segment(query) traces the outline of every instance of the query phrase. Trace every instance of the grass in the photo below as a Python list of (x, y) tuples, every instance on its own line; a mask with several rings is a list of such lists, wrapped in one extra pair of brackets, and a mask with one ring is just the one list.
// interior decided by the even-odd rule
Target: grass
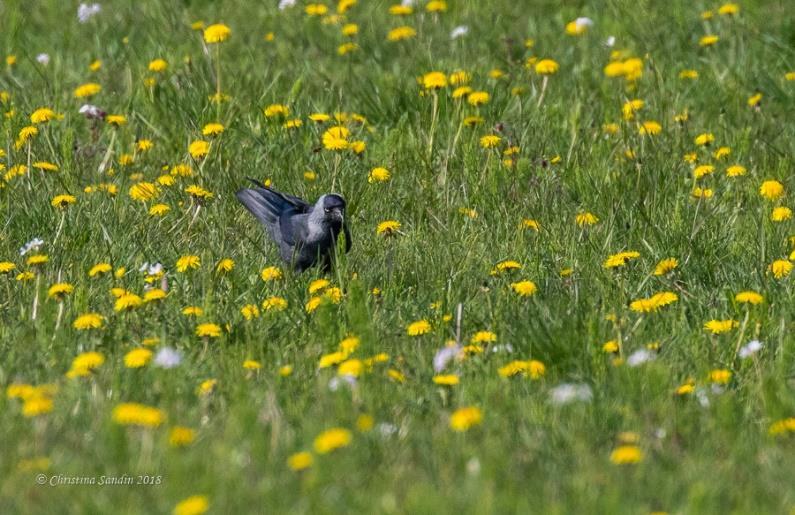
[[(167, 513), (194, 494), (213, 512), (544, 513), (788, 513), (795, 509), (795, 427), (775, 423), (795, 416), (795, 350), (792, 276), (772, 274), (773, 261), (789, 262), (793, 220), (771, 221), (773, 208), (791, 206), (794, 124), (795, 29), (784, 1), (742, 1), (738, 15), (717, 14), (719, 3), (605, 0), (582, 2), (450, 1), (446, 12), (391, 15), (388, 3), (360, 1), (341, 16), (307, 16), (304, 3), (285, 10), (245, 2), (109, 2), (87, 23), (79, 23), (73, 7), (46, 0), (34, 11), (12, 1), (2, 7), (1, 53), (17, 58), (0, 73), (3, 101), (0, 258), (16, 267), (0, 277), (1, 412), (0, 512)], [(327, 278), (343, 296), (307, 313), (308, 288), (321, 272), (293, 274), (283, 266), (262, 229), (233, 197), (249, 177), (271, 181), (274, 187), (310, 200), (334, 190), (347, 198), (354, 246)], [(466, 346), (479, 330), (494, 333), (479, 352), (451, 361), (443, 373), (460, 377), (457, 386), (434, 385), (433, 357), (451, 340)], [(435, 91), (422, 87), (425, 73), (471, 73), (470, 88), (490, 94), (478, 108), (453, 97), (454, 84)], [(348, 112), (349, 141), (365, 141), (363, 153), (325, 149), (321, 137), (335, 122), (315, 123), (309, 114)], [(389, 358), (364, 367), (353, 383), (319, 362), (353, 334), (360, 342), (347, 359)], [(125, 366), (125, 354), (138, 348), (179, 350), (183, 361), (175, 368)], [(111, 287), (138, 294), (167, 285), (167, 298), (118, 312)], [(616, 51), (642, 60), (638, 78), (607, 77), (604, 70)], [(113, 410), (129, 401), (156, 408), (162, 420), (120, 423)], [(313, 448), (316, 437), (334, 426), (350, 431), (350, 443), (324, 455)], [(158, 484), (49, 486), (60, 478), (104, 476)], [(209, 45), (190, 24), (199, 20), (230, 26), (229, 40)], [(631, 302), (664, 291), (676, 293), (677, 301), (648, 314), (631, 309)], [(542, 361), (544, 375), (501, 377), (498, 370), (513, 360)], [(275, 295), (286, 299), (289, 307), (247, 320), (240, 309)], [(35, 125), (39, 133), (15, 145), (32, 112), (44, 106), (64, 117)], [(562, 405), (551, 394), (564, 383), (588, 385), (590, 398)], [(127, 118), (121, 128), (77, 113), (86, 102)], [(478, 407), (483, 419), (460, 432), (450, 428), (457, 409)], [(101, 353), (102, 365), (67, 378), (76, 355)], [(77, 330), (72, 322), (89, 311), (105, 317), (99, 329)], [(771, 201), (759, 194), (763, 180), (780, 180), (786, 195)], [(140, 182), (158, 183), (156, 199), (135, 200), (130, 189)], [(554, 58), (561, 68), (546, 79), (535, 72), (533, 59)], [(193, 429), (193, 441), (180, 447), (168, 443), (175, 425)], [(567, 35), (564, 26), (582, 15), (595, 21), (581, 36)], [(606, 269), (605, 259), (623, 250), (640, 253), (621, 267)], [(165, 185), (157, 181), (182, 162), (194, 174)], [(287, 460), (302, 450), (312, 453), (312, 466), (294, 472)], [(416, 36), (392, 43), (386, 34), (402, 24), (416, 29)], [(199, 138), (212, 143), (206, 158), (191, 157), (188, 145)], [(90, 81), (102, 86), (92, 98), (75, 98), (74, 89)], [(48, 288), (62, 281), (74, 287), (62, 300), (48, 298)], [(382, 221), (399, 220), (401, 231), (385, 238), (375, 230)], [(751, 289), (764, 298), (758, 306), (737, 302), (735, 294)], [(522, 298), (510, 287), (523, 279), (536, 284), (535, 294)], [(430, 322), (430, 333), (411, 337), (406, 326), (421, 319)], [(201, 265), (183, 273), (176, 270), (180, 257), (196, 255)], [(259, 273), (268, 266), (282, 267), (283, 278), (265, 283)], [(265, 117), (262, 110), (273, 103), (289, 106), (288, 116)], [(654, 276), (656, 264), (669, 256), (679, 262), (671, 272)], [(762, 341), (762, 350), (744, 359), (737, 351), (751, 340)], [(709, 320), (732, 320), (722, 335), (704, 330)], [(640, 98), (646, 104), (626, 120), (621, 106)], [(217, 324), (220, 337), (196, 336), (201, 323)], [(157, 261), (165, 266), (165, 279), (138, 270)], [(619, 464), (612, 453), (623, 445), (637, 463)], [(392, 172), (387, 182), (367, 181), (375, 166)], [(76, 202), (60, 209), (50, 204), (58, 194), (72, 194)], [(659, 135), (642, 135), (638, 128), (649, 120), (661, 124)], [(225, 126), (222, 135), (202, 136), (202, 128), (213, 121)], [(197, 184), (214, 195), (202, 201), (184, 191)], [(46, 242), (22, 257), (18, 249), (37, 236)], [(522, 268), (493, 274), (496, 265), (510, 259)], [(88, 277), (97, 263), (111, 264), (111, 273)], [(574, 222), (585, 211), (599, 218), (593, 226)], [(169, 63), (162, 73), (147, 70), (156, 57)], [(148, 214), (158, 202), (171, 207), (163, 217)], [(482, 148), (481, 137), (500, 136), (496, 148)], [(714, 172), (694, 179), (697, 165), (714, 165)], [(715, 136), (707, 148), (693, 143), (704, 132)], [(215, 271), (224, 257), (236, 264), (229, 273)], [(359, 25), (355, 37), (340, 34), (346, 22)], [(43, 266), (26, 263), (37, 252), (50, 258)], [(340, 56), (336, 48), (350, 40), (358, 49)], [(655, 359), (631, 367), (643, 348)], [(733, 163), (746, 167), (744, 176), (726, 176)], [(720, 36), (713, 46), (698, 45), (707, 33)], [(31, 167), (41, 161), (57, 165), (55, 173)], [(470, 29), (462, 38), (449, 38), (458, 24)], [(482, 116), (481, 125), (463, 126), (466, 116)], [(186, 306), (202, 307), (202, 316), (183, 315)], [(135, 150), (141, 138), (154, 142), (148, 151)], [(698, 79), (679, 78), (685, 68), (698, 71)], [(282, 124), (297, 117), (304, 125), (288, 130)], [(18, 164), (30, 167), (25, 175), (8, 174)], [(693, 197), (695, 187), (711, 190), (712, 196)], [(521, 226), (524, 219), (537, 220), (539, 230)], [(613, 354), (602, 349), (612, 339), (619, 347)], [(219, 82), (225, 101), (213, 102)]]

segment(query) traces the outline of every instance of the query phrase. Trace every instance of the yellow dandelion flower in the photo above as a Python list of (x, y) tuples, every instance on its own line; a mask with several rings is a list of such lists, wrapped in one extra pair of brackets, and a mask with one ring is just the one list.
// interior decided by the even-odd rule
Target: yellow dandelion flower
[(379, 223), (376, 229), (376, 234), (384, 236), (390, 236), (398, 233), (401, 227), (401, 223), (395, 220), (389, 220)]
[(274, 296), (266, 299), (262, 302), (262, 308), (267, 311), (282, 311), (287, 308), (288, 304), (287, 300), (281, 297)]
[(709, 372), (709, 379), (712, 383), (717, 384), (728, 384), (732, 376), (731, 371), (724, 369), (715, 369)]
[(184, 447), (190, 445), (195, 440), (196, 432), (190, 428), (182, 426), (174, 426), (169, 433), (169, 445), (172, 447)]
[(427, 90), (434, 90), (441, 89), (447, 87), (448, 83), (448, 77), (443, 73), (438, 71), (435, 71), (424, 74), (421, 80), (423, 87)]
[(241, 313), (243, 317), (247, 320), (251, 320), (257, 318), (259, 318), (260, 314), (259, 308), (254, 304), (247, 304), (240, 309)]
[(209, 499), (203, 495), (194, 495), (179, 502), (174, 508), (172, 512), (173, 515), (202, 515), (208, 511), (210, 506)]
[(531, 281), (527, 280), (522, 280), (524, 281), (515, 282), (510, 285), (511, 289), (518, 295), (522, 297), (526, 297), (531, 296), (536, 293), (537, 287), (535, 283)]
[(49, 262), (49, 256), (42, 254), (35, 254), (37, 255), (32, 255), (26, 260), (26, 264), (30, 266), (34, 266), (43, 265)]
[(328, 429), (317, 436), (314, 441), (313, 446), (315, 450), (318, 454), (326, 454), (341, 448), (347, 447), (352, 440), (352, 435), (350, 431), (346, 429), (337, 427), (337, 428)]
[(775, 207), (771, 214), (771, 221), (776, 222), (782, 222), (788, 220), (792, 217), (792, 210), (787, 207)]
[(144, 300), (139, 296), (135, 294), (129, 292), (122, 295), (116, 299), (114, 306), (114, 310), (118, 312), (126, 311), (131, 310), (142, 305)]
[(197, 337), (216, 338), (221, 335), (221, 327), (214, 323), (203, 323), (196, 326), (195, 333)]
[(589, 212), (584, 212), (576, 214), (575, 221), (578, 226), (582, 227), (595, 225), (600, 220), (597, 216)]
[(773, 275), (777, 279), (781, 279), (788, 276), (792, 270), (793, 265), (790, 261), (786, 260), (776, 260), (769, 266), (769, 270)]
[(149, 290), (144, 293), (143, 299), (144, 303), (149, 303), (159, 301), (165, 299), (167, 295), (166, 291), (159, 288), (155, 288)]
[(776, 180), (766, 180), (761, 184), (759, 191), (760, 195), (768, 200), (773, 201), (778, 199), (783, 196), (785, 191), (782, 183)]
[(100, 367), (104, 363), (105, 359), (102, 354), (95, 352), (86, 352), (80, 354), (73, 359), (70, 370), (67, 374), (67, 378), (83, 377), (87, 376)]
[(513, 260), (505, 260), (496, 264), (494, 268), (490, 271), (490, 275), (494, 276), (513, 271), (522, 269), (522, 265), (518, 262)]
[(418, 336), (426, 334), (430, 332), (432, 328), (431, 324), (425, 319), (413, 322), (407, 326), (406, 331), (409, 336)]
[(260, 362), (253, 360), (245, 360), (242, 365), (244, 369), (249, 370), (258, 370), (262, 368), (262, 364)]
[(22, 409), (23, 416), (30, 418), (42, 415), (51, 412), (53, 408), (53, 400), (44, 396), (34, 396), (25, 400)]
[(113, 126), (117, 127), (121, 127), (127, 123), (127, 118), (123, 115), (114, 114), (110, 115), (107, 115), (105, 119), (106, 123)]
[(49, 288), (48, 293), (48, 297), (56, 299), (61, 300), (74, 291), (74, 287), (68, 283), (56, 283)]
[(323, 133), (322, 138), (322, 143), (327, 150), (346, 150), (350, 145), (348, 138), (350, 136), (350, 132), (346, 127), (340, 126), (336, 126), (330, 128)]
[(459, 384), (460, 380), (458, 376), (454, 374), (448, 374), (444, 375), (435, 375), (432, 379), (434, 384), (442, 386), (454, 386)]
[(61, 117), (56, 112), (49, 108), (44, 107), (35, 110), (30, 116), (31, 123), (38, 124), (42, 124)]
[(630, 303), (630, 310), (641, 313), (648, 313), (657, 311), (661, 308), (678, 301), (678, 295), (669, 291), (665, 291), (654, 294), (650, 297), (635, 300)]
[(451, 429), (457, 432), (464, 432), (475, 426), (480, 425), (483, 417), (482, 412), (478, 407), (464, 407), (458, 409), (451, 415), (449, 423)]
[(151, 361), (153, 353), (151, 350), (144, 348), (138, 348), (132, 350), (125, 354), (124, 359), (125, 368), (140, 368), (146, 366)]
[(625, 251), (616, 254), (610, 255), (603, 263), (603, 268), (610, 269), (614, 268), (623, 267), (632, 260), (640, 257), (640, 253), (636, 251)]
[(747, 170), (744, 166), (738, 165), (731, 165), (726, 170), (726, 175), (729, 177), (738, 177), (746, 174)]
[(542, 59), (535, 64), (535, 70), (537, 74), (546, 76), (553, 75), (558, 72), (559, 68), (559, 64), (551, 59)]
[(409, 39), (416, 36), (416, 30), (409, 26), (401, 26), (393, 29), (388, 32), (387, 36), (387, 40), (393, 42)]
[(91, 268), (88, 272), (89, 277), (94, 277), (102, 275), (107, 273), (112, 270), (112, 266), (108, 263), (98, 263)]
[(288, 459), (287, 462), (289, 468), (294, 471), (299, 471), (304, 470), (312, 466), (314, 460), (310, 452), (303, 451), (292, 454)]
[(160, 191), (156, 185), (152, 183), (143, 181), (132, 185), (129, 189), (128, 194), (134, 200), (144, 202), (155, 199), (159, 195)]
[(623, 445), (618, 447), (611, 452), (610, 459), (611, 462), (617, 465), (621, 465), (636, 464), (642, 461), (644, 456), (640, 448), (634, 445)]
[(497, 341), (497, 336), (494, 332), (488, 331), (478, 331), (471, 337), (470, 342), (471, 344), (492, 343)]
[(725, 333), (735, 328), (739, 325), (737, 321), (729, 319), (725, 320), (716, 320), (714, 319), (709, 321), (704, 324), (704, 329), (710, 332), (715, 335)]
[(231, 34), (231, 29), (227, 26), (223, 24), (212, 24), (204, 29), (203, 36), (206, 43), (210, 44), (214, 44), (226, 41)]
[(490, 96), (488, 92), (482, 91), (471, 91), (467, 96), (467, 103), (475, 107), (487, 104), (490, 100)]
[(654, 275), (659, 276), (665, 275), (677, 268), (679, 264), (677, 258), (667, 258), (662, 260), (655, 266)]
[(502, 140), (499, 136), (491, 134), (492, 135), (486, 135), (480, 138), (479, 142), (481, 147), (486, 149), (493, 148), (498, 146)]
[(201, 263), (199, 256), (193, 255), (184, 255), (177, 260), (176, 265), (177, 271), (181, 273), (196, 269), (200, 267)]
[(644, 121), (639, 128), (639, 133), (642, 135), (649, 135), (651, 136), (660, 134), (662, 131), (662, 126), (658, 122), (654, 121)]
[(735, 294), (735, 301), (739, 303), (746, 303), (756, 305), (762, 303), (764, 299), (762, 295), (756, 292), (752, 291), (743, 291)]
[(198, 160), (202, 159), (208, 155), (210, 148), (210, 143), (206, 141), (202, 140), (196, 140), (190, 143), (188, 151), (193, 158)]
[(163, 204), (155, 204), (150, 208), (148, 212), (150, 216), (155, 216), (162, 217), (171, 210), (170, 206)]
[(282, 273), (281, 269), (275, 266), (270, 266), (263, 269), (260, 274), (262, 281), (267, 282), (278, 280), (282, 278)]
[(703, 47), (707, 47), (715, 45), (719, 41), (719, 37), (716, 35), (705, 35), (699, 39), (699, 46)]
[(53, 207), (62, 209), (68, 206), (76, 203), (77, 199), (73, 195), (67, 194), (56, 195), (51, 201), (51, 204)]
[(73, 93), (76, 98), (87, 98), (95, 95), (99, 93), (102, 89), (100, 85), (92, 82), (81, 85), (75, 89)]

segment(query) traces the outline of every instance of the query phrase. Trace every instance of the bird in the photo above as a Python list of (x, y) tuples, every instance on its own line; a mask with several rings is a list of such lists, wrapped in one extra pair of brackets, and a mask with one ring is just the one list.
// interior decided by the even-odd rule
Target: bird
[(256, 187), (240, 189), (235, 195), (242, 205), (261, 222), (279, 249), (281, 259), (299, 273), (318, 264), (324, 272), (330, 271), (340, 231), (344, 232), (346, 253), (351, 249), (352, 241), (345, 214), (346, 202), (342, 196), (336, 193), (322, 194), (313, 205), (298, 197), (278, 191), (265, 185), (254, 179), (248, 178)]

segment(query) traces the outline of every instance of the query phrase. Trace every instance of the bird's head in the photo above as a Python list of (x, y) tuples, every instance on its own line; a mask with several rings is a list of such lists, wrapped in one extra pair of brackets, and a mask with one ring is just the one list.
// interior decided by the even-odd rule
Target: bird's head
[(320, 197), (315, 207), (322, 209), (323, 217), (325, 221), (333, 223), (342, 223), (344, 220), (346, 203), (343, 197), (337, 194), (326, 194)]

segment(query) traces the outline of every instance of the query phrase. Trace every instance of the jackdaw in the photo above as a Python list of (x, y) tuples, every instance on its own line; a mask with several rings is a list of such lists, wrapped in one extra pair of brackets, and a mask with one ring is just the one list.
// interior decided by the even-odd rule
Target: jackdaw
[(278, 245), (281, 258), (298, 272), (319, 264), (325, 272), (330, 270), (340, 230), (345, 232), (345, 252), (349, 252), (352, 242), (345, 216), (346, 202), (342, 196), (334, 193), (324, 194), (312, 205), (298, 197), (277, 191), (261, 184), (254, 179), (250, 179), (257, 187), (239, 190), (236, 194), (237, 198), (265, 227), (273, 241)]

